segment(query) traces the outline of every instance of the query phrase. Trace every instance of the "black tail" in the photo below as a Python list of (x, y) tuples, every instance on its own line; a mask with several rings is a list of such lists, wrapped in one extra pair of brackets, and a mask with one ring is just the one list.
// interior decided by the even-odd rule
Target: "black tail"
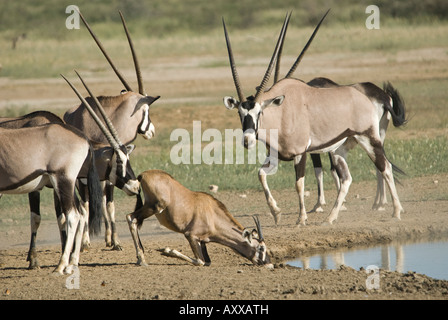
[(103, 194), (99, 177), (95, 164), (95, 158), (94, 153), (92, 148), (90, 148), (90, 160), (88, 174), (87, 178), (88, 182), (89, 202), (89, 232), (96, 235), (100, 233), (101, 231), (102, 215), (103, 217), (102, 196)]
[(392, 99), (393, 104), (391, 107), (388, 102), (385, 106), (392, 116), (393, 124), (396, 128), (406, 124), (408, 122), (405, 104), (402, 97), (396, 89), (392, 85), (389, 81), (383, 84), (383, 89)]
[[(406, 176), (406, 172), (405, 172), (400, 168), (393, 163), (388, 159), (385, 151), (383, 146), (383, 151), (386, 158), (388, 160), (392, 167), (393, 172), (400, 175)], [(401, 185), (403, 185), (395, 174), (394, 177), (395, 182)]]

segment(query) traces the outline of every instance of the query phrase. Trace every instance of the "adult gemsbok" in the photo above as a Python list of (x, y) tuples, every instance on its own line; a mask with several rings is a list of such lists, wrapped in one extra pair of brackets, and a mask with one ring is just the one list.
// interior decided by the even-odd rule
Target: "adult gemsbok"
[[(133, 145), (124, 146), (114, 138), (114, 129), (109, 120), (107, 128), (102, 123), (94, 113), (94, 115), (101, 129), (111, 142), (107, 145), (90, 141), (94, 150), (95, 157), (95, 166), (99, 176), (100, 181), (114, 181), (114, 184), (121, 189), (128, 195), (138, 195), (139, 183), (131, 167), (129, 160), (124, 158), (127, 164), (123, 165), (124, 150), (128, 159), (130, 152), (134, 149)], [(64, 121), (54, 114), (47, 111), (38, 111), (18, 117), (12, 118), (0, 118), (0, 128), (16, 129), (36, 126), (53, 123), (64, 124)], [(27, 261), (29, 261), (29, 269), (39, 268), (37, 256), (36, 244), (37, 232), (40, 225), (40, 191), (29, 192), (29, 201), (31, 221), (31, 238)], [(85, 181), (86, 176), (81, 169), (77, 184), (83, 205), (85, 209), (86, 224), (84, 229), (82, 247), (90, 243), (89, 236), (88, 220), (89, 206), (89, 192)], [(61, 236), (62, 247), (64, 248), (67, 236), (65, 229), (65, 217), (57, 206), (56, 209), (56, 214)], [(92, 108), (88, 105), (88, 111), (93, 112)], [(125, 171), (121, 168), (123, 166), (127, 167)], [(81, 179), (85, 183), (79, 183)]]
[[(61, 75), (73, 90), (87, 110), (108, 141), (109, 145), (105, 146), (104, 144), (93, 142), (94, 148), (101, 158), (101, 162), (97, 163), (99, 175), (102, 181), (117, 187), (130, 196), (139, 194), (140, 185), (136, 177), (130, 164), (129, 157), (130, 153), (134, 150), (134, 145), (124, 145), (120, 140), (114, 126), (106, 114), (100, 102), (87, 86), (81, 76), (75, 71), (85, 88), (88, 92), (90, 97), (85, 99), (69, 80), (65, 76)], [(83, 200), (88, 202), (86, 186), (84, 183), (79, 183), (78, 188)], [(115, 224), (112, 225), (112, 239), (117, 247), (119, 245)], [(103, 117), (105, 124), (104, 124), (94, 110), (91, 104), (94, 104), (96, 108)], [(85, 232), (84, 244), (89, 243), (88, 234), (89, 233)], [(106, 201), (103, 201), (103, 205), (104, 211), (108, 210)], [(106, 238), (111, 235), (106, 232)], [(103, 194), (105, 192), (103, 184)]]
[(72, 267), (78, 264), (83, 227), (85, 223), (84, 210), (81, 206), (75, 192), (76, 181), (80, 176), (86, 177), (89, 188), (89, 215), (90, 231), (96, 234), (100, 231), (101, 219), (101, 188), (95, 165), (94, 152), (87, 138), (80, 132), (71, 126), (63, 124), (47, 124), (40, 126), (16, 129), (8, 129), (0, 128), (0, 138), (2, 142), (0, 146), (0, 194), (22, 194), (36, 192), (45, 187), (50, 187), (54, 189), (55, 201), (55, 208), (63, 214), (67, 235), (61, 258), (55, 272), (61, 274), (65, 272), (70, 273)]
[[(351, 183), (351, 176), (344, 158), (339, 154), (338, 149), (349, 137), (353, 137), (366, 152), (388, 184), (394, 204), (393, 217), (400, 219), (400, 215), (403, 210), (395, 186), (391, 164), (385, 155), (379, 132), (379, 120), (377, 110), (366, 96), (353, 87), (318, 88), (312, 87), (297, 79), (285, 78), (275, 83), (269, 90), (264, 91), (277, 58), (280, 46), (284, 39), (285, 30), (291, 15), (287, 15), (271, 60), (262, 81), (253, 98), (246, 99), (242, 92), (225, 23), (223, 23), (232, 74), (239, 101), (233, 97), (224, 97), (224, 104), (229, 110), (237, 107), (244, 132), (244, 147), (249, 148), (254, 146), (257, 139), (265, 143), (271, 155), (266, 159), (265, 166), (271, 162), (276, 165), (278, 160), (289, 161), (293, 160), (296, 174), (296, 189), (299, 195), (299, 217), (297, 224), (305, 225), (307, 218), (304, 201), (304, 179), (306, 159), (306, 153), (330, 152), (334, 163), (341, 174), (341, 185), (335, 205), (326, 219), (330, 224), (337, 219), (340, 208)], [(259, 174), (270, 207), (276, 207), (275, 201), (269, 191), (266, 181), (266, 174)], [(270, 141), (270, 130), (276, 130), (278, 141)], [(278, 159), (273, 159), (271, 149), (277, 150)], [(274, 218), (277, 224), (280, 214), (274, 213)]]
[(139, 178), (144, 196), (145, 202), (137, 206), (135, 211), (126, 216), (137, 253), (137, 265), (147, 265), (144, 255), (144, 249), (139, 237), (138, 230), (142, 225), (144, 220), (150, 216), (155, 215), (160, 224), (173, 231), (184, 234), (189, 243), (195, 258), (191, 258), (176, 250), (167, 248), (163, 250), (163, 254), (181, 259), (198, 266), (210, 265), (211, 261), (205, 245), (210, 242), (215, 242), (231, 248), (235, 251), (255, 264), (272, 268), (258, 217), (254, 217), (256, 228), (252, 230), (245, 228), (232, 216), (223, 203), (207, 193), (191, 191), (182, 185), (166, 172), (159, 170), (149, 170), (140, 174)]
[[(377, 109), (379, 120), (381, 142), (384, 144), (387, 128), (392, 117), (394, 127), (401, 127), (407, 123), (405, 104), (399, 92), (388, 82), (383, 84), (383, 89), (370, 82), (363, 82), (349, 85), (355, 88), (368, 97)], [(325, 203), (325, 199), (323, 187), (323, 179), (322, 166), (319, 153), (311, 153), (314, 168), (318, 186), (318, 197), (317, 202), (311, 212), (315, 211), (319, 212), (323, 211), (322, 207)], [(385, 210), (385, 204), (387, 203), (385, 182), (381, 174), (377, 169), (377, 191), (374, 203), (372, 208), (375, 210)], [(318, 24), (296, 60), (284, 78), (292, 78), (294, 73), (313, 40), (323, 21), (328, 14), (330, 10), (328, 10)], [(327, 88), (341, 86), (330, 79), (322, 77), (317, 77), (306, 83), (314, 87)], [(346, 153), (356, 145), (356, 141), (350, 137), (340, 148), (340, 153), (345, 157), (344, 152)], [(278, 81), (278, 77), (280, 68), (280, 61), (283, 44), (283, 41), (279, 51), (279, 56), (276, 63), (274, 78), (274, 83)], [(339, 176), (335, 167), (332, 162), (330, 154), (331, 171), (338, 190), (340, 186)], [(393, 168), (396, 172), (404, 173), (394, 165)], [(270, 208), (275, 211), (279, 208)]]
[[(149, 112), (150, 107), (153, 102), (160, 98), (160, 96), (153, 97), (146, 95), (142, 77), (136, 53), (122, 13), (119, 12), (132, 54), (138, 83), (138, 93), (133, 91), (131, 87), (117, 68), (99, 40), (81, 13), (80, 14), (81, 19), (96, 43), (127, 91), (116, 96), (104, 96), (98, 97), (98, 100), (103, 107), (105, 113), (115, 128), (117, 133), (124, 145), (127, 145), (136, 139), (139, 133), (144, 139), (150, 139), (154, 136), (155, 132), (154, 126), (150, 119)], [(64, 120), (84, 132), (90, 140), (104, 143), (108, 143), (101, 131), (94, 123), (90, 115), (82, 104), (64, 113)], [(113, 197), (114, 187), (111, 183), (105, 183), (105, 195), (107, 206), (105, 219), (106, 233), (105, 235), (106, 245), (116, 250), (121, 250), (121, 247), (115, 225), (115, 209)]]

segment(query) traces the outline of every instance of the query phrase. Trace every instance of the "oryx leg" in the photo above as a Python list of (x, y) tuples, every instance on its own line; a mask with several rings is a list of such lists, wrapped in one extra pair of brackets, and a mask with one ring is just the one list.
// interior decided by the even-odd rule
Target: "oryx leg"
[(66, 217), (62, 210), (58, 196), (58, 195), (55, 190), (54, 193), (54, 206), (56, 214), (57, 221), (60, 233), (60, 235), (62, 251), (64, 250), (67, 240), (66, 223)]
[(322, 207), (322, 206), (326, 204), (324, 193), (323, 180), (323, 174), (322, 165), (321, 161), (320, 154), (311, 154), (311, 157), (313, 164), (315, 175), (317, 181), (318, 191), (318, 196), (317, 201), (313, 208), (308, 212), (322, 212), (324, 211)]
[(136, 250), (137, 260), (137, 265), (144, 266), (148, 266), (144, 256), (144, 249), (140, 239), (138, 230), (141, 225), (139, 227), (139, 221), (143, 221), (144, 219), (148, 218), (158, 212), (155, 210), (150, 208), (145, 204), (144, 206), (132, 213), (126, 215), (126, 219), (128, 223), (129, 228), (134, 244)]
[(40, 191), (36, 191), (28, 194), (30, 210), (31, 230), (31, 236), (30, 245), (27, 258), (27, 261), (29, 261), (29, 265), (28, 269), (38, 269), (39, 265), (37, 257), (36, 243), (37, 231), (40, 225), (41, 220), (40, 209)]
[(355, 137), (362, 148), (366, 151), (370, 158), (374, 163), (376, 167), (381, 173), (389, 188), (391, 195), (393, 203), (394, 208), (393, 217), (399, 220), (401, 219), (401, 213), (404, 211), (401, 205), (396, 188), (393, 176), (392, 167), (391, 163), (387, 159), (384, 152), (383, 146), (380, 140), (375, 138), (360, 136)]
[(258, 174), (259, 180), (261, 183), (264, 191), (268, 206), (269, 206), (271, 214), (273, 217), (276, 225), (278, 223), (280, 219), (281, 213), (280, 214), (281, 209), (277, 207), (277, 204), (271, 193), (267, 183), (267, 178), (266, 169), (272, 166), (277, 166), (278, 164), (277, 162), (272, 159), (271, 160), (269, 156), (265, 159), (263, 166), (259, 169)]
[(115, 216), (114, 193), (114, 185), (107, 182), (105, 186), (105, 192), (106, 200), (105, 207), (104, 211), (107, 216), (108, 225), (106, 225), (106, 246), (110, 247), (114, 250), (121, 251), (122, 247), (118, 238), (118, 234), (116, 226)]
[(56, 273), (63, 274), (65, 269), (69, 264), (69, 259), (71, 255), (74, 240), (77, 227), (79, 223), (79, 213), (73, 208), (65, 214), (66, 218), (67, 234), (67, 239), (64, 250), (59, 263), (57, 267), (54, 271)]
[[(82, 246), (83, 234), (85, 229), (86, 217), (86, 213), (89, 212), (85, 210), (83, 206), (79, 206), (79, 218), (78, 227), (76, 228), (73, 247), (70, 257), (69, 265), (65, 268), (65, 273), (72, 274), (73, 267), (77, 267), (79, 264), (79, 258)], [(75, 195), (75, 200), (77, 200), (76, 197)]]
[[(210, 260), (207, 253), (206, 249), (205, 244), (195, 237), (188, 234), (184, 234), (189, 243), (195, 257), (194, 259), (187, 256), (174, 249), (166, 248), (164, 249), (163, 254), (168, 256), (177, 258), (188, 262), (196, 266), (210, 265)], [(204, 258), (204, 251), (209, 259)]]
[[(376, 173), (377, 177), (377, 191), (374, 203), (372, 207), (373, 210), (384, 211), (385, 209), (385, 205), (387, 204), (386, 183), (381, 172), (377, 169)], [(384, 144), (387, 129), (391, 116), (389, 112), (385, 112), (382, 117), (379, 124), (380, 132), (380, 139), (383, 146)]]
[(84, 220), (85, 220), (84, 225), (82, 237), (82, 241), (81, 250), (83, 252), (88, 251), (91, 246), (90, 240), (89, 229), (89, 223), (88, 225), (89, 217), (89, 201), (88, 190), (87, 186), (80, 181), (78, 179), (77, 183), (78, 189), (81, 199), (81, 205), (83, 210)]
[[(341, 169), (336, 166), (335, 166), (332, 154), (329, 151), (328, 155), (329, 155), (330, 166), (330, 170), (338, 195), (341, 188), (342, 179), (342, 175), (341, 170), (345, 169)], [(340, 211), (346, 211), (347, 209), (344, 204), (346, 201), (346, 199), (344, 199), (342, 204), (340, 208)], [(346, 161), (346, 155), (349, 150), (348, 151), (345, 147), (344, 152), (341, 152), (341, 156), (343, 156), (345, 161)], [(343, 148), (347, 145), (345, 143), (344, 145), (339, 148)]]
[(326, 219), (326, 222), (332, 224), (338, 217), (339, 211), (340, 211), (352, 181), (352, 178), (348, 166), (346, 162), (345, 157), (347, 150), (342, 146), (330, 153), (332, 158), (333, 163), (340, 179), (340, 186), (337, 198), (333, 207), (330, 213)]
[(299, 155), (294, 158), (294, 165), (296, 176), (296, 182), (295, 184), (296, 190), (299, 196), (299, 217), (296, 223), (298, 225), (306, 225), (307, 215), (305, 207), (304, 192), (304, 185), (305, 187), (304, 181), (305, 177), (306, 159), (306, 154), (302, 154), (304, 155)]

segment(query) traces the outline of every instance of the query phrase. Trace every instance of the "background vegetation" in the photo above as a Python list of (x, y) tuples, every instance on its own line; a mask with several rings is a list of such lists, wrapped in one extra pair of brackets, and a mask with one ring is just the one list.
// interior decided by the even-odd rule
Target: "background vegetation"
[(137, 37), (140, 33), (147, 37), (163, 37), (179, 33), (202, 33), (221, 28), (221, 16), (225, 18), (234, 28), (243, 29), (278, 26), (281, 22), (287, 10), (293, 10), (295, 19), (290, 23), (295, 26), (314, 26), (326, 9), (331, 8), (332, 18), (329, 24), (351, 24), (364, 22), (365, 17), (359, 14), (370, 4), (377, 4), (381, 11), (383, 21), (404, 21), (410, 23), (424, 23), (435, 20), (444, 21), (448, 20), (448, 3), (443, 0), (398, 0), (394, 1), (380, 0), (375, 1), (367, 0), (283, 0), (279, 1), (265, 0), (218, 0), (214, 1), (196, 0), (89, 0), (46, 0), (42, 1), (24, 0), (20, 1), (10, 0), (3, 0), (0, 5), (0, 32), (12, 35), (16, 33), (28, 33), (31, 37), (64, 39), (67, 34), (61, 27), (65, 22), (66, 17), (65, 8), (69, 5), (77, 5), (93, 24), (104, 24), (110, 31), (109, 37), (115, 37), (114, 29), (110, 26), (121, 24), (116, 10), (121, 10), (128, 19), (133, 21), (133, 32)]
[[(294, 10), (288, 37), (288, 44), (302, 44), (324, 12), (331, 7), (331, 14), (325, 23), (325, 32), (320, 31), (309, 53), (329, 59), (322, 61), (322, 71), (333, 66), (332, 56), (383, 58), (392, 72), (387, 74), (373, 73), (368, 80), (379, 83), (389, 79), (400, 90), (410, 110), (411, 120), (405, 129), (390, 129), (385, 148), (390, 159), (408, 174), (402, 180), (418, 176), (448, 173), (448, 139), (446, 135), (448, 126), (447, 98), (448, 74), (447, 65), (437, 64), (438, 56), (419, 63), (419, 68), (414, 72), (414, 66), (401, 63), (395, 54), (435, 48), (445, 48), (443, 54), (448, 54), (448, 2), (444, 0), (409, 1), (331, 0), (281, 0), (220, 0), (212, 1), (154, 0), (149, 1), (133, 0), (47, 0), (43, 1), (23, 0), (2, 0), (0, 4), (0, 80), (57, 79), (60, 73), (72, 74), (73, 69), (88, 70), (91, 77), (112, 78), (109, 69), (85, 29), (69, 31), (65, 28), (66, 6), (74, 4), (78, 6), (112, 54), (118, 66), (130, 66), (130, 57), (117, 11), (123, 10), (147, 75), (162, 74), (170, 70), (157, 67), (157, 63), (195, 57), (201, 58), (196, 66), (214, 71), (223, 67), (228, 73), (228, 62), (222, 32), (221, 17), (225, 17), (232, 34), (232, 42), (242, 67), (265, 65), (268, 52), (272, 51), (272, 42), (287, 10)], [(175, 143), (169, 139), (172, 129), (180, 125), (191, 131), (191, 119), (201, 120), (203, 111), (213, 114), (222, 109), (220, 97), (233, 93), (231, 78), (225, 79), (227, 85), (203, 86), (195, 84), (193, 67), (192, 84), (186, 88), (166, 89), (162, 96), (169, 99), (204, 98), (201, 102), (165, 102), (163, 110), (155, 108), (153, 112), (161, 119), (182, 110), (181, 122), (167, 121), (157, 128), (157, 137), (149, 142), (138, 138), (136, 152), (131, 156), (135, 172), (156, 168), (167, 170), (186, 186), (196, 190), (206, 191), (209, 184), (218, 184), (221, 190), (241, 191), (250, 189), (261, 190), (257, 176), (259, 165), (172, 165), (168, 153)], [(375, 169), (362, 150), (355, 148), (347, 157), (354, 181), (375, 180)], [(282, 162), (276, 175), (268, 178), (272, 191), (294, 187), (293, 164)], [(22, 215), (26, 217), (27, 196), (6, 196), (1, 199), (1, 210), (8, 209), (7, 216)], [(365, 7), (376, 3), (381, 9), (381, 31), (365, 34)], [(33, 111), (35, 107), (25, 104), (6, 104), (1, 110), (1, 116), (16, 116)], [(309, 160), (307, 170), (307, 189), (315, 190), (313, 168)], [(50, 190), (44, 190), (44, 206), (52, 212), (52, 194)], [(238, 122), (226, 122), (216, 127), (224, 133), (224, 129), (240, 127)], [(284, 56), (294, 56), (297, 52), (297, 45), (286, 45)], [(334, 189), (333, 181), (327, 170), (325, 174), (326, 189)], [(12, 39), (23, 34), (27, 35), (17, 43), (17, 48), (12, 50)], [(354, 82), (348, 75), (338, 80), (343, 83)], [(325, 168), (329, 167), (326, 154), (323, 158)], [(125, 198), (121, 192), (116, 192), (118, 199)], [(0, 103), (5, 93), (0, 87)], [(65, 110), (54, 110), (61, 116)], [(407, 130), (413, 134), (402, 134)]]

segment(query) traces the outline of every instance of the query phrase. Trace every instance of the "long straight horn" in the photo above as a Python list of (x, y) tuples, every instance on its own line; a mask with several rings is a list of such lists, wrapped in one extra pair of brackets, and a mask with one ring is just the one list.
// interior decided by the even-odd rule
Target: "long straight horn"
[[(280, 46), (280, 47), (276, 63), (276, 66), (274, 74), (274, 85), (278, 80), (279, 76), (280, 68), (282, 53), (283, 49), (284, 41), (283, 41)], [(285, 31), (285, 35), (286, 37), (287, 30), (289, 23), (286, 27)]]
[(79, 15), (80, 15), (81, 19), (91, 35), (101, 51), (109, 63), (113, 70), (120, 80), (128, 92), (129, 91), (133, 91), (132, 89), (127, 82), (124, 77), (115, 66), (99, 40), (96, 36), (83, 16), (80, 11), (78, 11)]
[(139, 64), (136, 53), (134, 49), (133, 43), (131, 38), (124, 18), (121, 11), (119, 11), (120, 16), (128, 41), (132, 54), (136, 73), (138, 84), (139, 89), (139, 93), (142, 95), (146, 95), (145, 92), (143, 85), (142, 77)]
[(293, 74), (297, 68), (304, 55), (309, 47), (315, 36), (320, 27), (321, 24), (329, 12), (330, 10), (329, 8), (328, 10), (322, 18), (316, 27), (308, 41), (302, 51), (293, 65), (287, 74), (285, 78), (289, 78), (292, 77)]
[(260, 242), (265, 240), (264, 239), (264, 238), (262, 234), (261, 226), (258, 216), (253, 216), (254, 222), (255, 222)]
[(263, 79), (260, 85), (257, 89), (257, 91), (254, 100), (256, 102), (258, 102), (260, 95), (264, 90), (268, 81), (275, 63), (277, 59), (278, 54), (285, 35), (285, 31), (289, 23), (289, 18), (290, 20), (291, 13), (288, 13), (286, 17), (278, 40), (272, 57)]
[(90, 96), (93, 100), (98, 109), (102, 116), (105, 121), (108, 130), (113, 137), (116, 142), (121, 146), (123, 144), (118, 137), (118, 134), (116, 130), (111, 121), (105, 112), (104, 108), (102, 106), (95, 95), (93, 94), (86, 84), (83, 79), (77, 71), (75, 69), (75, 72), (78, 76), (85, 88), (88, 92)]
[(74, 86), (65, 76), (61, 74), (61, 75), (70, 86), (84, 105), (85, 105), (87, 109), (97, 124), (105, 135), (111, 146), (116, 150), (120, 149), (118, 144), (114, 139), (113, 137), (101, 121), (89, 104)]
[(225, 35), (228, 53), (229, 57), (230, 65), (234, 82), (236, 89), (240, 102), (245, 102), (246, 100), (245, 96), (244, 96), (242, 91), (240, 82), (235, 63), (230, 41), (225, 23), (224, 18), (222, 18), (222, 21)]

